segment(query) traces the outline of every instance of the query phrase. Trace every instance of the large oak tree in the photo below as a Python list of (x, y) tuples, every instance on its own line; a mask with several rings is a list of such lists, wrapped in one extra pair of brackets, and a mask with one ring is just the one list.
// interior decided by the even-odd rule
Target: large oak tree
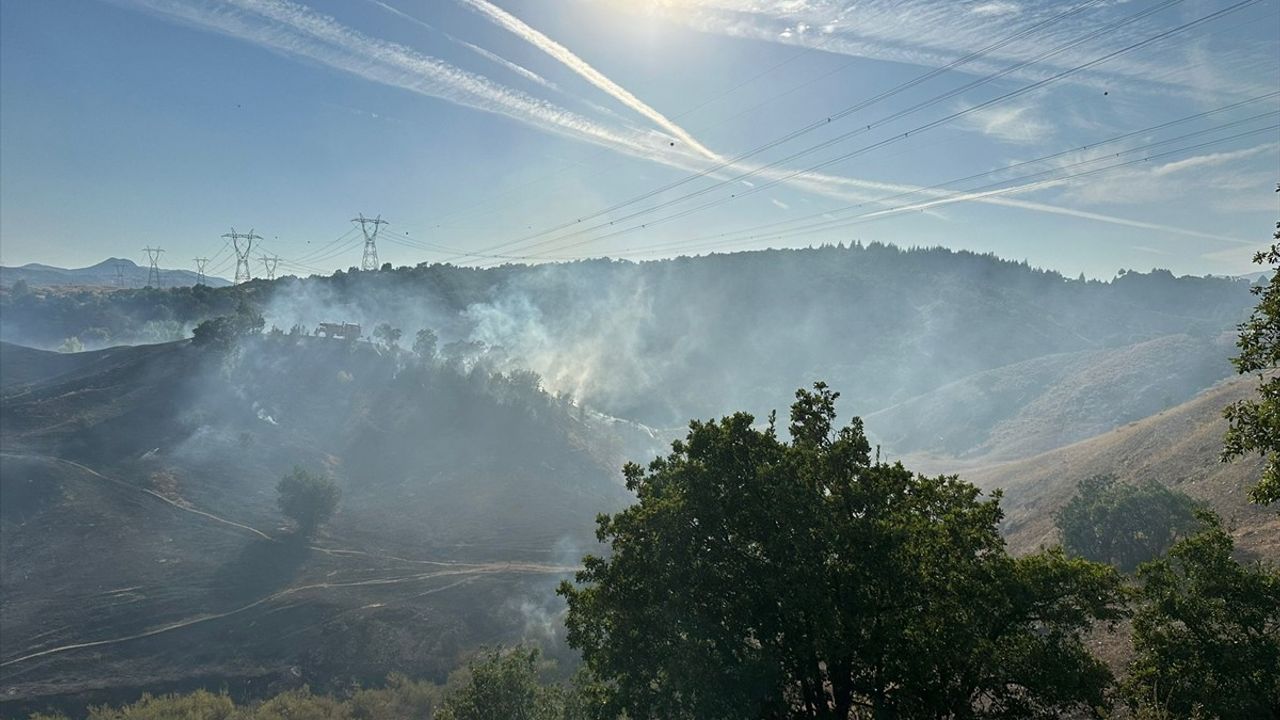
[(621, 512), (599, 518), (598, 537), (612, 549), (606, 557), (587, 557), (575, 584), (565, 583), (559, 591), (567, 598), (569, 642), (579, 648), (603, 695), (600, 716), (643, 720), (777, 718), (1044, 718), (1100, 707), (1111, 675), (1086, 649), (1081, 638), (1088, 627), (1118, 616), (1119, 575), (1113, 569), (1051, 551), (1017, 559), (1007, 555), (997, 526), (1001, 518), (998, 494), (984, 499), (978, 489), (953, 477), (925, 477), (873, 459), (860, 419), (836, 430), (835, 394), (819, 382), (812, 391), (798, 391), (786, 442), (778, 436), (773, 420), (759, 429), (751, 415), (739, 413), (716, 422), (691, 422), (688, 437), (645, 468), (630, 463), (624, 475), (638, 502)]

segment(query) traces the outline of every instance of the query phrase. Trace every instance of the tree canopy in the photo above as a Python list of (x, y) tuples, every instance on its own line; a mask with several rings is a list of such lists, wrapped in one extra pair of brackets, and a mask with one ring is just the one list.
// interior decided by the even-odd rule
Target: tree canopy
[(1114, 569), (1053, 551), (1016, 559), (1006, 554), (999, 531), (999, 495), (984, 499), (977, 488), (954, 477), (927, 477), (872, 459), (860, 419), (836, 430), (835, 394), (822, 384), (797, 392), (786, 442), (778, 437), (772, 416), (766, 428), (755, 428), (753, 416), (741, 412), (716, 422), (692, 422), (686, 440), (674, 442), (671, 455), (623, 470), (637, 503), (598, 522), (598, 538), (611, 546), (608, 557), (588, 556), (574, 583), (559, 588), (568, 601), (568, 638), (602, 688), (601, 716), (652, 719), (915, 717), (1049, 717), (1100, 706), (1111, 674), (1083, 646), (1082, 635), (1096, 621), (1118, 618), (1120, 577)]
[[(1254, 263), (1271, 266), (1271, 278), (1264, 284), (1256, 285), (1252, 290), (1260, 299), (1250, 318), (1239, 326), (1238, 346), (1241, 354), (1231, 360), (1240, 374), (1256, 373), (1260, 380), (1258, 398), (1238, 401), (1225, 409), (1224, 414), (1230, 425), (1225, 440), (1224, 461), (1255, 452), (1264, 457), (1264, 471), (1258, 483), (1250, 492), (1251, 499), (1261, 505), (1280, 501), (1280, 374), (1276, 374), (1280, 367), (1280, 242), (1272, 245), (1269, 250), (1255, 254)], [(1280, 241), (1280, 222), (1273, 237)]]
[(565, 693), (557, 686), (544, 684), (539, 681), (539, 650), (520, 646), (506, 651), (496, 650), (485, 652), (468, 664), (466, 677), (448, 693), (434, 719), (441, 720), (565, 720), (567, 704)]
[(233, 314), (214, 317), (198, 324), (193, 330), (193, 344), (200, 346), (208, 346), (223, 350), (228, 349), (241, 337), (260, 333), (265, 325), (265, 318), (248, 303), (242, 300)]
[(1069, 554), (1113, 565), (1124, 572), (1132, 572), (1139, 564), (1160, 557), (1179, 539), (1198, 528), (1195, 501), (1186, 494), (1172, 490), (1152, 481), (1140, 484), (1121, 483), (1112, 475), (1098, 475), (1080, 481), (1075, 496), (1055, 515), (1064, 550)]
[(1167, 557), (1144, 565), (1139, 570), (1138, 609), (1134, 618), (1134, 657), (1126, 687), (1133, 705), (1151, 704), (1177, 717), (1209, 717), (1221, 720), (1274, 717), (1280, 712), (1280, 574), (1257, 567), (1244, 566), (1232, 558), (1233, 541), (1214, 515), (1201, 514), (1206, 526), (1202, 531), (1177, 543)]
[(299, 531), (304, 535), (310, 535), (332, 516), (337, 507), (340, 497), (340, 491), (334, 480), (326, 476), (311, 473), (301, 467), (295, 467), (292, 472), (282, 478), (277, 485), (279, 507), (282, 513), (297, 523)]

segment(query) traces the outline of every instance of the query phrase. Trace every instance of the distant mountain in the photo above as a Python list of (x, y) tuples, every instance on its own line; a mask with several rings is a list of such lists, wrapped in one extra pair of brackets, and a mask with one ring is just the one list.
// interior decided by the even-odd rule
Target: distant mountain
[(1266, 281), (1270, 279), (1272, 272), (1266, 270), (1239, 275), (1238, 278), (1248, 280), (1252, 283), (1257, 283)]
[[(9, 287), (21, 280), (34, 287), (78, 286), (83, 287), (118, 287), (122, 278), (124, 288), (136, 288), (145, 286), (148, 278), (148, 268), (139, 265), (130, 259), (110, 258), (89, 267), (71, 269), (33, 263), (17, 267), (0, 267), (0, 287)], [(194, 271), (162, 268), (160, 272), (161, 287), (194, 286), (198, 275)], [(204, 283), (211, 287), (223, 287), (231, 284), (228, 280), (218, 277), (208, 277)]]

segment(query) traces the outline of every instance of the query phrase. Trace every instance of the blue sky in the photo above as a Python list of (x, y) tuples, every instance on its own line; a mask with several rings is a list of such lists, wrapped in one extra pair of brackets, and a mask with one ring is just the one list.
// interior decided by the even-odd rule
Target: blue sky
[(0, 262), (83, 266), (113, 255), (141, 259), (143, 245), (163, 246), (165, 266), (188, 267), (196, 256), (213, 257), (212, 271), (229, 276), (234, 270), (222, 233), (253, 228), (289, 272), (304, 274), (359, 265), (362, 243), (350, 221), (358, 212), (390, 219), (378, 241), (379, 259), (399, 265), (442, 260), (482, 265), (606, 255), (636, 258), (859, 240), (986, 250), (1068, 273), (1110, 278), (1118, 268), (1168, 267), (1178, 273), (1245, 273), (1280, 216), (1280, 0), (1210, 1), (835, 0), (351, 0), (301, 3), (267, 0), (16, 0), (0, 7)]

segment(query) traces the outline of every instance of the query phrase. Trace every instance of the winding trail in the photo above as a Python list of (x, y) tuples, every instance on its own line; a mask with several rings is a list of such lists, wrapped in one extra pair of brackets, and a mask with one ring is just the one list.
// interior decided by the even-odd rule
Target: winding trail
[[(337, 556), (358, 556), (414, 564), (442, 567), (435, 571), (341, 582), (322, 582), (290, 587), (264, 596), (244, 605), (224, 612), (198, 615), (129, 635), (64, 645), (31, 652), (0, 662), (0, 667), (8, 667), (42, 657), (79, 650), (109, 646), (163, 634), (237, 615), (282, 598), (304, 592), (335, 590), (354, 587), (389, 586), (453, 576), (462, 576), (461, 580), (414, 595), (410, 599), (442, 591), (465, 584), (483, 575), (504, 574), (532, 574), (565, 575), (581, 570), (579, 566), (524, 562), (497, 562), (475, 563), (414, 559), (350, 549), (307, 546), (311, 550)], [(256, 528), (176, 502), (156, 492), (105, 475), (83, 464), (55, 456), (14, 453), (0, 453), (5, 456), (54, 462), (72, 467), (121, 488), (145, 494), (178, 510), (249, 533), (271, 542), (281, 541)]]
[(310, 590), (326, 590), (365, 586), (381, 586), (407, 583), (440, 577), (465, 576), (463, 580), (422, 593), (418, 596), (450, 589), (481, 575), (510, 573), (531, 574), (566, 574), (576, 569), (565, 566), (548, 566), (526, 563), (490, 563), (462, 568), (410, 575), (371, 579), (360, 581), (315, 583), (288, 588), (263, 597), (240, 607), (220, 613), (200, 615), (130, 635), (94, 641), (64, 645), (31, 653), (0, 662), (0, 667), (6, 667), (41, 657), (77, 650), (108, 646), (162, 634), (236, 615), (281, 598)]
[(5, 456), (20, 458), (36, 459), (54, 462), (73, 467), (117, 486), (148, 495), (181, 511), (200, 516), (213, 521), (243, 530), (270, 541), (277, 540), (258, 529), (219, 516), (184, 505), (162, 495), (150, 489), (139, 487), (118, 479), (109, 477), (89, 467), (77, 462), (54, 456), (31, 454), (7, 453), (0, 453)]

